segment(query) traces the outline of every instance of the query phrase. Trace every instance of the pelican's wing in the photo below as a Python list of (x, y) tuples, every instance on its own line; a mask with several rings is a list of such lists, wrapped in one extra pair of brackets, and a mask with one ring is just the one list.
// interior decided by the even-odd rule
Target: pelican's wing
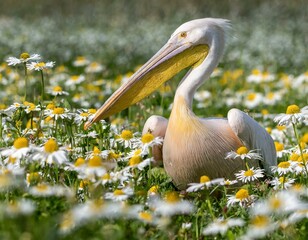
[(241, 139), (245, 146), (251, 150), (256, 149), (262, 154), (263, 159), (264, 159), (262, 163), (266, 171), (270, 174), (270, 167), (277, 165), (276, 151), (273, 140), (266, 130), (262, 127), (253, 119), (245, 113), (237, 109), (231, 109), (228, 113), (228, 121), (231, 128), (237, 136)]

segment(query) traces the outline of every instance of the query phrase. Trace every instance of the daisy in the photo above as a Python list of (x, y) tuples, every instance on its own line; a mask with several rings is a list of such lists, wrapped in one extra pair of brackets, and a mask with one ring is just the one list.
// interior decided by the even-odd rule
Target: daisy
[(80, 167), (81, 168), (77, 168), (78, 176), (79, 178), (84, 179), (88, 179), (92, 181), (96, 181), (96, 178), (99, 178), (106, 174), (107, 170), (105, 165), (104, 164), (102, 157), (98, 155), (94, 155), (87, 160), (85, 165)]
[(69, 95), (69, 93), (65, 91), (64, 92), (61, 86), (56, 86), (54, 87), (53, 88), (51, 91), (48, 92), (53, 96), (60, 96)]
[(85, 57), (83, 56), (79, 56), (73, 61), (72, 65), (76, 67), (82, 67), (87, 65), (91, 62)]
[(263, 103), (267, 105), (271, 105), (271, 106), (276, 104), (276, 103), (282, 99), (282, 94), (278, 92), (269, 92), (264, 96), (263, 101)]
[(116, 189), (115, 191), (106, 193), (105, 195), (105, 199), (110, 199), (114, 201), (124, 201), (126, 200), (134, 194), (134, 193), (133, 189), (129, 187), (126, 187), (122, 189)]
[(44, 146), (36, 150), (38, 151), (31, 155), (31, 158), (35, 161), (40, 161), (41, 165), (45, 165), (45, 163), (50, 164), (62, 165), (63, 164), (69, 161), (67, 154), (67, 151), (63, 148), (59, 148), (58, 144), (56, 140), (52, 138), (50, 138), (44, 145)]
[(131, 147), (129, 148), (133, 148), (133, 147), (137, 140), (134, 136), (132, 131), (128, 130), (123, 130), (120, 135), (117, 135), (116, 138), (116, 142), (118, 142), (124, 144), (125, 149), (126, 148)]
[(83, 75), (72, 75), (72, 77), (71, 75), (65, 83), (66, 86), (70, 87), (75, 86), (85, 81), (85, 76)]
[(248, 149), (244, 146), (240, 146), (236, 151), (232, 151), (228, 153), (227, 154), (225, 158), (228, 159), (232, 159), (241, 158), (243, 160), (247, 159), (256, 160), (261, 160), (263, 159), (261, 155), (255, 151), (258, 151), (256, 150), (252, 150), (248, 151)]
[(79, 125), (85, 123), (85, 122), (90, 120), (91, 116), (95, 116), (93, 115), (95, 114), (97, 110), (95, 109), (89, 109), (85, 110), (77, 110), (77, 113), (79, 114), (75, 114), (74, 121)]
[(44, 115), (47, 117), (51, 118), (52, 119), (58, 120), (59, 118), (62, 119), (69, 119), (71, 118), (69, 114), (69, 110), (65, 108), (59, 107), (55, 107), (52, 109), (47, 109), (44, 111)]
[(244, 106), (245, 106), (250, 109), (252, 109), (259, 105), (260, 105), (261, 101), (262, 103), (263, 97), (261, 93), (256, 93), (252, 92), (254, 93), (250, 93), (245, 96), (244, 101)]
[(216, 219), (206, 227), (202, 230), (203, 235), (214, 235), (218, 234), (225, 235), (228, 230), (229, 229), (233, 227), (240, 226), (244, 226), (245, 224), (244, 220), (243, 220), (239, 218), (231, 218), (227, 219), (221, 218), (217, 218), (219, 219)]
[(237, 191), (235, 195), (227, 195), (228, 199), (227, 206), (231, 206), (238, 203), (241, 207), (250, 206), (253, 202), (255, 198), (255, 196), (253, 195), (249, 195), (249, 194), (248, 190), (241, 188), (241, 189)]
[(134, 156), (129, 159), (129, 164), (128, 168), (138, 168), (139, 170), (143, 170), (145, 167), (150, 165), (152, 161), (153, 163), (154, 161), (154, 159), (152, 158), (148, 158), (144, 160), (140, 157), (142, 156)]
[(254, 167), (253, 167), (248, 170), (240, 170), (240, 172), (239, 173), (235, 173), (236, 178), (241, 181), (245, 183), (250, 182), (252, 182), (258, 179), (258, 178), (262, 178), (264, 176), (263, 172), (265, 171), (259, 168), (258, 169), (254, 169)]
[(105, 68), (105, 67), (97, 62), (93, 62), (91, 63), (85, 68), (85, 72), (88, 73), (97, 73), (102, 72)]
[(284, 175), (286, 174), (294, 171), (292, 166), (290, 162), (288, 161), (282, 161), (284, 162), (280, 162), (277, 166), (273, 166), (271, 167), (271, 171), (274, 173), (278, 173), (279, 176)]
[(296, 105), (289, 105), (287, 108), (286, 113), (284, 114), (280, 114), (274, 118), (274, 121), (279, 123), (277, 124), (279, 125), (285, 125), (287, 126), (293, 124), (301, 123), (308, 119), (308, 108), (307, 106), (301, 109)]
[(271, 181), (270, 182), (271, 186), (272, 185), (274, 190), (283, 189), (287, 189), (291, 187), (295, 181), (295, 179), (286, 177), (287, 176), (281, 176), (280, 178), (276, 177)]
[(53, 68), (55, 64), (56, 63), (51, 61), (49, 62), (35, 62), (27, 63), (27, 68), (30, 70), (41, 71), (45, 69)]
[(239, 182), (237, 180), (233, 180), (225, 179), (220, 183), (220, 185), (227, 186), (233, 185)]
[(9, 157), (15, 158), (19, 160), (24, 157), (29, 153), (32, 151), (32, 147), (29, 146), (29, 142), (27, 138), (23, 137), (20, 137), (16, 139), (15, 140), (12, 147), (7, 149), (2, 150), (0, 153), (1, 156)]
[(224, 180), (223, 178), (219, 178), (211, 180), (210, 179), (208, 176), (204, 175), (200, 177), (200, 183), (189, 183), (188, 186), (189, 186), (186, 191), (189, 192), (194, 192), (202, 190), (205, 188), (207, 189), (212, 186), (221, 184)]
[(37, 61), (41, 59), (41, 56), (38, 54), (30, 54), (25, 52), (20, 55), (20, 58), (13, 57), (9, 57), (6, 61), (7, 62), (9, 66), (14, 66), (19, 64), (26, 63), (32, 61)]
[(41, 109), (39, 105), (36, 106), (34, 103), (29, 102), (25, 101), (24, 103), (23, 101), (23, 106), (26, 108), (24, 109), (26, 113), (36, 112), (41, 111)]
[(69, 188), (64, 186), (59, 185), (55, 185), (53, 186), (46, 183), (40, 183), (37, 185), (29, 188), (29, 194), (40, 197), (51, 197), (49, 196), (65, 197), (70, 198), (74, 196), (74, 195), (73, 191)]
[(154, 146), (159, 146), (163, 144), (163, 139), (160, 137), (154, 137), (154, 135), (148, 132), (141, 136), (141, 142), (140, 146), (143, 150), (145, 154), (148, 154), (149, 152), (149, 148), (152, 148)]
[(277, 158), (282, 158), (284, 155), (289, 153), (288, 149), (287, 151), (286, 149), (285, 151), (284, 144), (280, 142), (274, 141), (274, 143), (276, 151)]
[(194, 211), (194, 207), (192, 203), (186, 200), (180, 199), (179, 195), (176, 191), (172, 191), (165, 194), (164, 199), (158, 198), (150, 198), (149, 205), (150, 208), (153, 209), (154, 213), (159, 215), (162, 216), (170, 216), (180, 214), (188, 214), (193, 212)]
[(252, 239), (263, 238), (268, 234), (272, 232), (278, 228), (279, 226), (280, 225), (276, 222), (273, 222), (270, 217), (269, 217), (265, 215), (257, 215), (252, 218), (248, 227), (248, 229), (245, 235), (242, 236), (242, 239)]
[(12, 201), (6, 204), (1, 205), (0, 207), (5, 214), (9, 217), (13, 217), (21, 215), (28, 215), (32, 214), (35, 210), (35, 206), (33, 201), (25, 199), (23, 199), (16, 201)]
[(275, 194), (268, 197), (267, 199), (259, 201), (255, 204), (251, 210), (252, 215), (262, 215), (279, 214), (277, 215), (287, 214), (294, 211), (305, 209), (307, 208), (307, 205), (301, 200), (300, 199), (298, 195), (292, 191), (285, 190), (278, 192)]

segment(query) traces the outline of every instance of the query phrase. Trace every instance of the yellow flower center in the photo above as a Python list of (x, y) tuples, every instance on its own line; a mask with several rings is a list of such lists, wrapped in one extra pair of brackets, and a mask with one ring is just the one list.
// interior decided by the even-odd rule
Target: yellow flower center
[(289, 168), (290, 167), (290, 163), (286, 161), (282, 161), (284, 162), (280, 162), (278, 165), (279, 168)]
[(296, 105), (290, 105), (287, 107), (286, 114), (293, 114), (300, 113), (300, 108)]
[(269, 199), (269, 203), (272, 209), (279, 209), (282, 205), (281, 199), (280, 201), (279, 199), (275, 197), (271, 197), (273, 198)]
[(129, 130), (123, 130), (121, 134), (121, 138), (125, 140), (131, 140), (129, 139), (133, 138), (133, 133)]
[(133, 166), (139, 164), (141, 161), (142, 160), (140, 156), (138, 155), (136, 156), (134, 156), (130, 158), (129, 162), (129, 166)]
[(276, 126), (277, 130), (282, 131), (286, 129), (286, 126), (284, 125), (278, 125), (280, 126)]
[(125, 195), (124, 191), (121, 189), (117, 189), (112, 193), (116, 196)]
[(157, 194), (159, 189), (159, 186), (157, 185), (155, 185), (151, 187), (148, 191), (149, 194)]
[(284, 150), (284, 144), (279, 142), (277, 142), (275, 141), (274, 143), (276, 151), (278, 152)]
[(27, 178), (27, 182), (30, 183), (36, 182), (40, 180), (40, 176), (38, 172), (32, 172), (28, 174), (26, 180)]
[(252, 101), (256, 98), (257, 95), (254, 93), (249, 93), (247, 96), (247, 100)]
[(204, 175), (200, 177), (200, 183), (205, 183), (210, 181), (210, 178), (208, 176)]
[(151, 133), (147, 133), (143, 135), (141, 139), (142, 143), (145, 143), (143, 144), (148, 143), (149, 143), (154, 140), (154, 135), (151, 134)]
[(102, 158), (100, 156), (96, 155), (95, 155), (89, 159), (88, 166), (93, 167), (98, 167), (102, 166)]
[(95, 109), (88, 109), (88, 112), (91, 114), (95, 114), (97, 110)]
[(166, 193), (165, 198), (166, 201), (170, 203), (174, 203), (179, 202), (180, 198), (178, 193), (176, 191), (173, 191)]
[(48, 190), (48, 185), (44, 184), (38, 184), (36, 187), (36, 189), (40, 192), (44, 192)]
[(257, 75), (261, 74), (261, 71), (258, 69), (253, 69), (252, 71), (252, 75)]
[(251, 222), (254, 226), (262, 228), (268, 225), (269, 221), (268, 217), (263, 215), (259, 215), (255, 217), (254, 217)]
[(271, 100), (272, 99), (274, 98), (275, 94), (273, 92), (269, 92), (266, 96), (267, 98)]
[(20, 58), (25, 60), (26, 59), (30, 58), (30, 57), (29, 53), (25, 52), (21, 54), (20, 57)]
[(308, 153), (303, 153), (302, 157), (301, 155), (300, 157), (299, 155), (298, 162), (306, 163), (308, 160)]
[(245, 170), (244, 176), (246, 177), (253, 176), (254, 175), (254, 171), (250, 169), (246, 171)]
[(58, 114), (56, 115), (63, 114), (65, 112), (64, 108), (58, 107), (57, 107), (53, 109), (53, 114)]
[(286, 182), (287, 180), (287, 178), (283, 176), (279, 178), (279, 182), (282, 184)]
[(54, 103), (49, 103), (46, 107), (46, 109), (53, 110), (55, 107)]
[(62, 92), (62, 87), (60, 86), (55, 86), (53, 89), (54, 92)]
[(44, 146), (45, 152), (50, 153), (52, 153), (58, 150), (59, 148), (57, 142), (53, 139), (49, 139), (45, 144)]
[(235, 197), (235, 198), (240, 200), (241, 201), (248, 198), (249, 196), (248, 190), (244, 189), (240, 189), (240, 190), (236, 192)]
[(85, 112), (80, 113), (80, 116), (83, 117), (88, 117), (89, 115), (89, 113)]
[(300, 141), (303, 142), (308, 143), (308, 133), (305, 133), (303, 137), (302, 137)]
[(296, 161), (294, 162), (298, 161), (299, 155), (300, 154), (292, 153), (290, 156), (289, 160), (292, 161)]
[(147, 222), (152, 222), (153, 217), (152, 216), (149, 212), (143, 211), (139, 213), (139, 215), (140, 219), (141, 219)]
[(110, 180), (111, 178), (110, 174), (108, 173), (105, 174), (101, 177), (103, 181), (104, 180)]
[(28, 140), (24, 137), (20, 137), (15, 140), (13, 145), (15, 149), (19, 149), (24, 148), (29, 146), (29, 144)]
[(97, 146), (94, 146), (93, 153), (94, 154), (98, 155), (98, 154), (102, 153), (101, 152)]
[(77, 159), (74, 164), (76, 167), (80, 166), (84, 164), (85, 164), (85, 159), (80, 157), (80, 158)]
[(261, 111), (262, 115), (268, 115), (269, 113), (270, 112), (266, 109), (262, 109)]
[(9, 163), (15, 164), (13, 163), (15, 163), (17, 159), (11, 156), (9, 156)]
[(35, 63), (35, 67), (42, 68), (46, 66), (45, 62), (40, 62), (36, 64)]
[(240, 155), (247, 154), (248, 153), (248, 149), (244, 146), (240, 147), (239, 147), (236, 152), (236, 153)]

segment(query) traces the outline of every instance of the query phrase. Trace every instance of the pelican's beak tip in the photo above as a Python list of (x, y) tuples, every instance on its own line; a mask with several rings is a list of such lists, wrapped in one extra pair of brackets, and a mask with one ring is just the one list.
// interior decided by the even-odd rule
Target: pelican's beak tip
[(85, 123), (84, 126), (84, 130), (87, 130), (92, 124), (93, 123), (89, 121)]

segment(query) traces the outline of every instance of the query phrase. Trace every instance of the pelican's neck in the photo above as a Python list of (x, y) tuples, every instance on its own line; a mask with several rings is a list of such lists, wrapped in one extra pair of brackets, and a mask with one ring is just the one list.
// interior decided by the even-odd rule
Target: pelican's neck
[(189, 70), (180, 83), (179, 87), (178, 87), (176, 92), (174, 101), (177, 101), (178, 97), (184, 98), (189, 108), (192, 108), (193, 97), (196, 91), (202, 84), (205, 80), (209, 78), (212, 73), (217, 66), (221, 57), (223, 53), (224, 45), (224, 38), (217, 37), (213, 36), (211, 43), (209, 45), (209, 52), (207, 56), (202, 63), (195, 67)]

